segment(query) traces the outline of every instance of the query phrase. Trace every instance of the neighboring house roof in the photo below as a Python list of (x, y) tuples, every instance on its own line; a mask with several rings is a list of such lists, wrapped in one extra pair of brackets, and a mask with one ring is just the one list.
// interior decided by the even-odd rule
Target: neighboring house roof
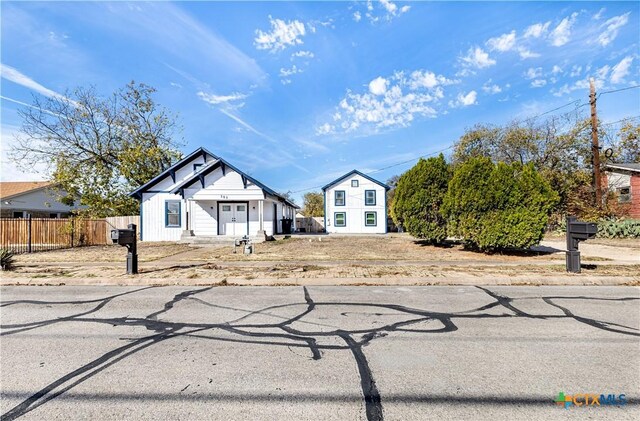
[(329, 183), (322, 188), (323, 191), (335, 184), (336, 184), (353, 175), (356, 174), (383, 187), (387, 190), (391, 190), (389, 186), (355, 169), (350, 172)]
[(28, 182), (0, 182), (0, 199), (7, 199), (50, 186), (54, 186), (56, 184), (49, 181), (42, 181), (38, 182), (34, 181), (30, 181)]
[(640, 163), (623, 163), (619, 164), (608, 164), (604, 167), (612, 171), (617, 171), (615, 170), (622, 171), (633, 172), (640, 173)]
[(223, 159), (215, 155), (203, 148), (200, 148), (195, 151), (160, 174), (149, 182), (130, 193), (130, 196), (139, 198), (142, 193), (164, 178), (168, 175), (182, 167), (195, 158), (203, 154), (211, 156), (215, 160), (208, 163), (188, 178), (172, 189), (172, 193), (177, 193), (200, 180), (204, 184), (204, 177), (218, 167), (222, 167), (224, 172), (228, 168), (241, 175), (245, 184), (247, 180), (259, 187), (269, 194), (276, 197), (282, 201), (295, 208), (300, 210), (300, 207), (272, 189), (243, 172)]

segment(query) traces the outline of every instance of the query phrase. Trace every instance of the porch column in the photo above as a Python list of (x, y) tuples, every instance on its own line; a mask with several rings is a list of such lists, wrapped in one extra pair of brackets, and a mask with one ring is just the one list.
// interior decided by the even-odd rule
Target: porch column
[(264, 230), (264, 200), (260, 199), (259, 201), (258, 199), (258, 209), (259, 229), (257, 235), (262, 239), (266, 240), (267, 238), (266, 233)]

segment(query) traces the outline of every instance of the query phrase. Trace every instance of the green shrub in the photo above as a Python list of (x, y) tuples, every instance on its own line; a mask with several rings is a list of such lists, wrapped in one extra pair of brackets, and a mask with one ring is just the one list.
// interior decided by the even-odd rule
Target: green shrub
[(1, 270), (12, 270), (14, 267), (15, 260), (14, 259), (14, 253), (11, 251), (7, 249), (0, 249), (0, 266)]
[(426, 240), (432, 243), (442, 243), (447, 237), (446, 219), (440, 214), (440, 207), (447, 191), (448, 183), (451, 177), (451, 171), (442, 154), (440, 156), (427, 159), (420, 159), (416, 165), (402, 175), (398, 181), (392, 206), (392, 214), (396, 223), (401, 222), (406, 231), (415, 237)]
[(629, 219), (627, 220), (608, 220), (598, 221), (598, 230), (597, 237), (602, 238), (640, 238), (640, 220), (633, 220)]
[(448, 220), (449, 234), (461, 238), (467, 247), (487, 251), (494, 251), (515, 248), (528, 248), (539, 243), (543, 237), (549, 215), (558, 201), (558, 196), (534, 168), (532, 164), (527, 165), (499, 163), (495, 166), (488, 157), (476, 157), (468, 160), (456, 169), (443, 202), (442, 213)]

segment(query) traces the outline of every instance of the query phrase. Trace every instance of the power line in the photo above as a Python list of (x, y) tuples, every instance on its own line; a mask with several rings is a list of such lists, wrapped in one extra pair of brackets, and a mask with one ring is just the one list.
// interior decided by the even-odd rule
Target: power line
[(605, 123), (600, 124), (600, 126), (607, 126), (615, 124), (629, 120), (640, 118), (640, 115), (636, 115), (638, 116), (627, 117), (616, 121)]
[(604, 91), (599, 93), (598, 96), (598, 97), (606, 94), (614, 93), (623, 91), (627, 90), (640, 88), (640, 85), (634, 85), (632, 86), (631, 86), (614, 90)]

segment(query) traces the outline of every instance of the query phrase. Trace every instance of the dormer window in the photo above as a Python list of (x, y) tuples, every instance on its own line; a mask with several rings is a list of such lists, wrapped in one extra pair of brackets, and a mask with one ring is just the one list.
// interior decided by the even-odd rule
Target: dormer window
[(357, 188), (358, 186), (359, 188), (359, 180), (355, 179), (353, 180), (351, 180), (351, 187)]

